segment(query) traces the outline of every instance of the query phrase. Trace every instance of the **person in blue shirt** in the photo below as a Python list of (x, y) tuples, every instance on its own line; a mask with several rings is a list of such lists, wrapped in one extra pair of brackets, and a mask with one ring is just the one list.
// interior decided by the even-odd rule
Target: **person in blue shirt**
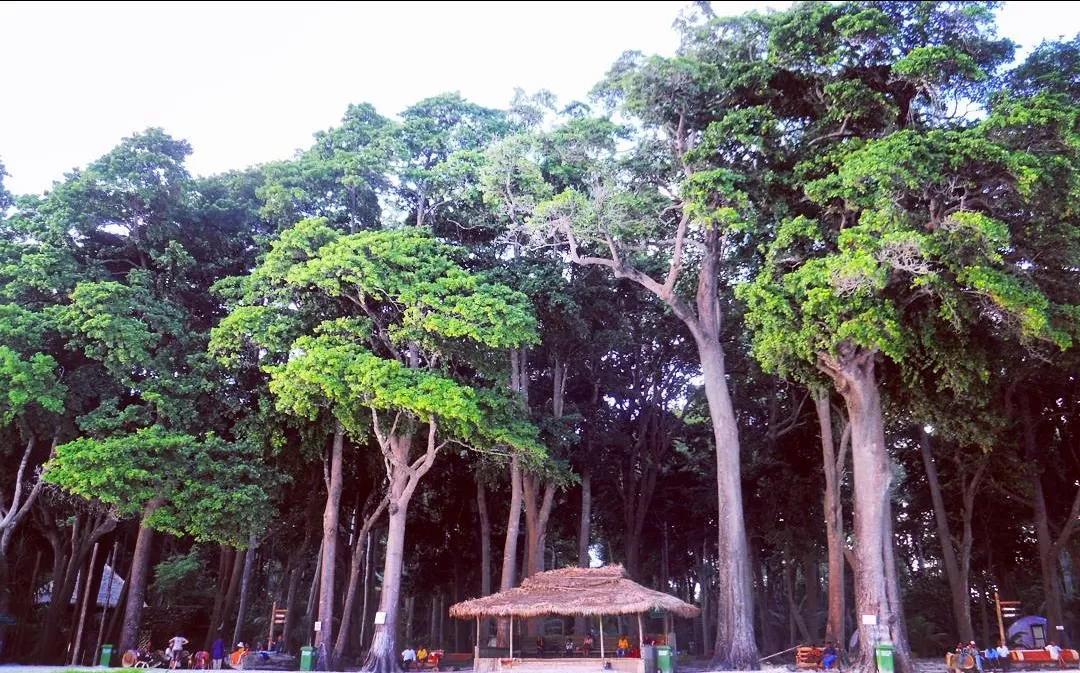
[(837, 658), (837, 651), (831, 641), (826, 641), (824, 651), (823, 649), (822, 663), (822, 667), (827, 670), (828, 669), (834, 668)]

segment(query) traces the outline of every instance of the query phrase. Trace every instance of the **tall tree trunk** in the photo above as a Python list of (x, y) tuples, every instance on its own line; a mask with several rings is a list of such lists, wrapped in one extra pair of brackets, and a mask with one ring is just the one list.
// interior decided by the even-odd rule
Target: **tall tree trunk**
[(334, 666), (330, 651), (333, 644), (335, 581), (338, 530), (340, 513), (340, 503), (343, 486), (343, 461), (344, 429), (340, 422), (336, 426), (330, 457), (324, 467), (327, 492), (327, 497), (323, 517), (323, 538), (318, 617), (320, 629), (316, 634), (316, 645), (320, 652), (319, 657), (327, 659), (324, 670), (330, 670)]
[(819, 354), (819, 362), (835, 382), (837, 390), (844, 398), (851, 427), (855, 513), (854, 521), (855, 549), (855, 588), (857, 613), (860, 617), (859, 669), (868, 673), (875, 670), (875, 645), (880, 642), (893, 643), (896, 668), (900, 673), (911, 673), (911, 663), (903, 626), (903, 613), (897, 592), (890, 591), (890, 574), (895, 573), (890, 506), (892, 470), (885, 443), (879, 391), (874, 370), (875, 353), (845, 343), (840, 346), (838, 355)]
[[(481, 562), (480, 566), (481, 596), (492, 595), (492, 552), (491, 543), (492, 531), (486, 496), (486, 487), (481, 477), (477, 474), (476, 482), (477, 505), (480, 534), (480, 552)], [(480, 632), (477, 637), (486, 643), (491, 627), (491, 622), (490, 618), (484, 618), (481, 623)]]
[[(232, 623), (232, 607), (235, 603), (242, 583), (243, 571), (246, 566), (246, 559), (251, 550), (245, 549), (243, 550), (235, 550), (232, 559), (232, 566), (229, 576), (228, 586), (223, 603), (221, 623), (222, 636), (227, 632), (226, 624)], [(238, 641), (233, 640), (233, 645)]]
[(151, 555), (151, 548), (153, 540), (153, 529), (148, 526), (147, 522), (154, 512), (164, 504), (164, 499), (156, 498), (149, 502), (143, 513), (133, 555), (126, 602), (118, 651), (122, 653), (135, 648), (138, 644), (138, 631), (140, 624), (141, 612), (145, 598)]
[[(511, 493), (502, 562), (500, 590), (505, 591), (514, 587), (516, 583), (517, 567), (517, 543), (520, 527), (522, 495), (522, 476), (517, 456), (511, 458), (510, 466), (511, 488)], [(500, 647), (507, 647), (509, 643), (509, 623), (507, 619), (502, 618), (497, 621), (497, 642)]]
[(826, 638), (836, 643), (839, 648), (844, 648), (847, 642), (844, 619), (845, 613), (845, 600), (844, 545), (842, 499), (840, 491), (851, 427), (845, 423), (838, 451), (835, 446), (829, 394), (827, 390), (819, 388), (813, 390), (821, 440), (825, 481), (824, 506), (826, 529), (828, 564), (828, 613), (826, 631)]
[(714, 437), (716, 444), (717, 482), (719, 508), (718, 517), (719, 542), (716, 561), (719, 580), (717, 602), (717, 627), (712, 667), (721, 670), (756, 670), (760, 667), (753, 629), (753, 596), (743, 512), (738, 431), (726, 380), (724, 356), (717, 332), (713, 332), (710, 338), (698, 338), (698, 345), (707, 400), (713, 422)]
[[(242, 638), (243, 627), (246, 620), (246, 615), (250, 585), (256, 552), (257, 536), (253, 533), (249, 537), (243, 567), (243, 571), (240, 588), (239, 604), (233, 634), (233, 642), (239, 642)], [(266, 644), (268, 649), (270, 644)]]
[(217, 587), (208, 630), (203, 646), (203, 650), (210, 650), (214, 639), (218, 637), (223, 637), (223, 619), (224, 599), (227, 592), (230, 573), (236, 552), (235, 548), (220, 545), (218, 572), (216, 580)]
[(375, 627), (372, 643), (363, 665), (363, 670), (378, 673), (397, 673), (399, 664), (396, 639), (397, 615), (399, 607), (404, 554), (404, 544), (408, 505), (421, 479), (431, 468), (442, 444), (437, 443), (437, 422), (434, 416), (428, 417), (428, 437), (423, 455), (415, 460), (410, 460), (412, 434), (397, 434), (394, 430), (401, 427), (398, 422), (409, 423), (399, 417), (392, 425), (389, 434), (382, 433), (377, 413), (373, 409), (374, 430), (387, 465), (389, 482), (388, 513), (389, 517), (382, 593), (380, 599), (380, 611), (385, 614), (385, 622)]

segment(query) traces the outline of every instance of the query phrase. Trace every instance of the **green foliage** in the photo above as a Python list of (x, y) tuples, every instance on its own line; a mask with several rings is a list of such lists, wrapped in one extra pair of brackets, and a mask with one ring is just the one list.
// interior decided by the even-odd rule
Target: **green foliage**
[(262, 365), (271, 378), (269, 385), (281, 409), (313, 420), (322, 409), (328, 409), (356, 436), (365, 436), (372, 410), (403, 412), (423, 423), (435, 417), (446, 436), (470, 445), (489, 447), (500, 443), (536, 450), (535, 431), (517, 421), (511, 409), (483, 390), (494, 383), (480, 377), (491, 351), (536, 342), (535, 320), (525, 296), (458, 265), (463, 252), (440, 242), (416, 228), (339, 235), (322, 220), (307, 220), (282, 233), (261, 265), (244, 284), (235, 309), (215, 332), (211, 347), (224, 356), (232, 358), (250, 342), (270, 351)]
[(64, 412), (64, 404), (67, 388), (57, 377), (57, 362), (50, 356), (38, 352), (26, 359), (6, 346), (0, 346), (0, 388), (5, 394), (0, 400), (0, 423), (9, 424), (30, 405), (35, 405), (45, 410), (58, 414)]
[(142, 514), (152, 503), (161, 503), (146, 522), (151, 528), (176, 535), (190, 534), (198, 540), (214, 540), (237, 546), (245, 545), (251, 532), (265, 528), (268, 511), (267, 488), (273, 487), (274, 479), (263, 471), (259, 453), (244, 442), (227, 442), (213, 434), (201, 439), (186, 434), (171, 432), (157, 425), (130, 434), (100, 439), (84, 437), (58, 446), (54, 456), (45, 466), (43, 478), (71, 493), (100, 502), (112, 508), (120, 518)]

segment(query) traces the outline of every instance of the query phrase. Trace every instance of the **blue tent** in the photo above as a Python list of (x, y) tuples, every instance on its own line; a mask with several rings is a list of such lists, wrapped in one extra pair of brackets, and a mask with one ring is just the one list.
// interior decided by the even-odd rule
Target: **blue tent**
[(1007, 643), (1011, 648), (1034, 649), (1040, 649), (1046, 645), (1046, 633), (1047, 621), (1044, 617), (1033, 615), (1019, 617), (1007, 628)]

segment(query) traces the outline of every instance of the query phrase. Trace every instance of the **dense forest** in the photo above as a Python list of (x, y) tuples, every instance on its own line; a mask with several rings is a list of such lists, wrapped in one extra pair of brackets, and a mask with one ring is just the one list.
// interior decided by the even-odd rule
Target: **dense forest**
[[(673, 58), (626, 52), (584, 102), (519, 91), (506, 109), (485, 109), (452, 92), (422, 100), (391, 118), (361, 103), (291, 159), (205, 178), (184, 169), (191, 145), (159, 128), (136, 133), (39, 196), (0, 192), (0, 639), (4, 662), (92, 662), (102, 641), (126, 649), (183, 631), (194, 645), (266, 639), (272, 608), (286, 609), (287, 650), (315, 642), (326, 666), (392, 671), (406, 643), (469, 652), (478, 625), (446, 616), (449, 604), (505, 589), (544, 569), (620, 562), (634, 580), (702, 607), (701, 618), (676, 622), (679, 646), (723, 668), (758, 669), (758, 658), (801, 642), (852, 641), (853, 666), (872, 671), (874, 641), (893, 642), (902, 673), (916, 656), (936, 656), (961, 639), (996, 643), (995, 593), (1037, 616), (1067, 644), (1080, 644), (1080, 225), (1080, 39), (1043, 43), (1018, 62), (1016, 45), (995, 35), (995, 2), (812, 2), (781, 11), (718, 18), (707, 2), (687, 8), (676, 23), (682, 45)], [(104, 609), (83, 586), (123, 579), (123, 593)], [(513, 625), (527, 635), (552, 626), (537, 620)], [(505, 642), (508, 624), (481, 624)]]

